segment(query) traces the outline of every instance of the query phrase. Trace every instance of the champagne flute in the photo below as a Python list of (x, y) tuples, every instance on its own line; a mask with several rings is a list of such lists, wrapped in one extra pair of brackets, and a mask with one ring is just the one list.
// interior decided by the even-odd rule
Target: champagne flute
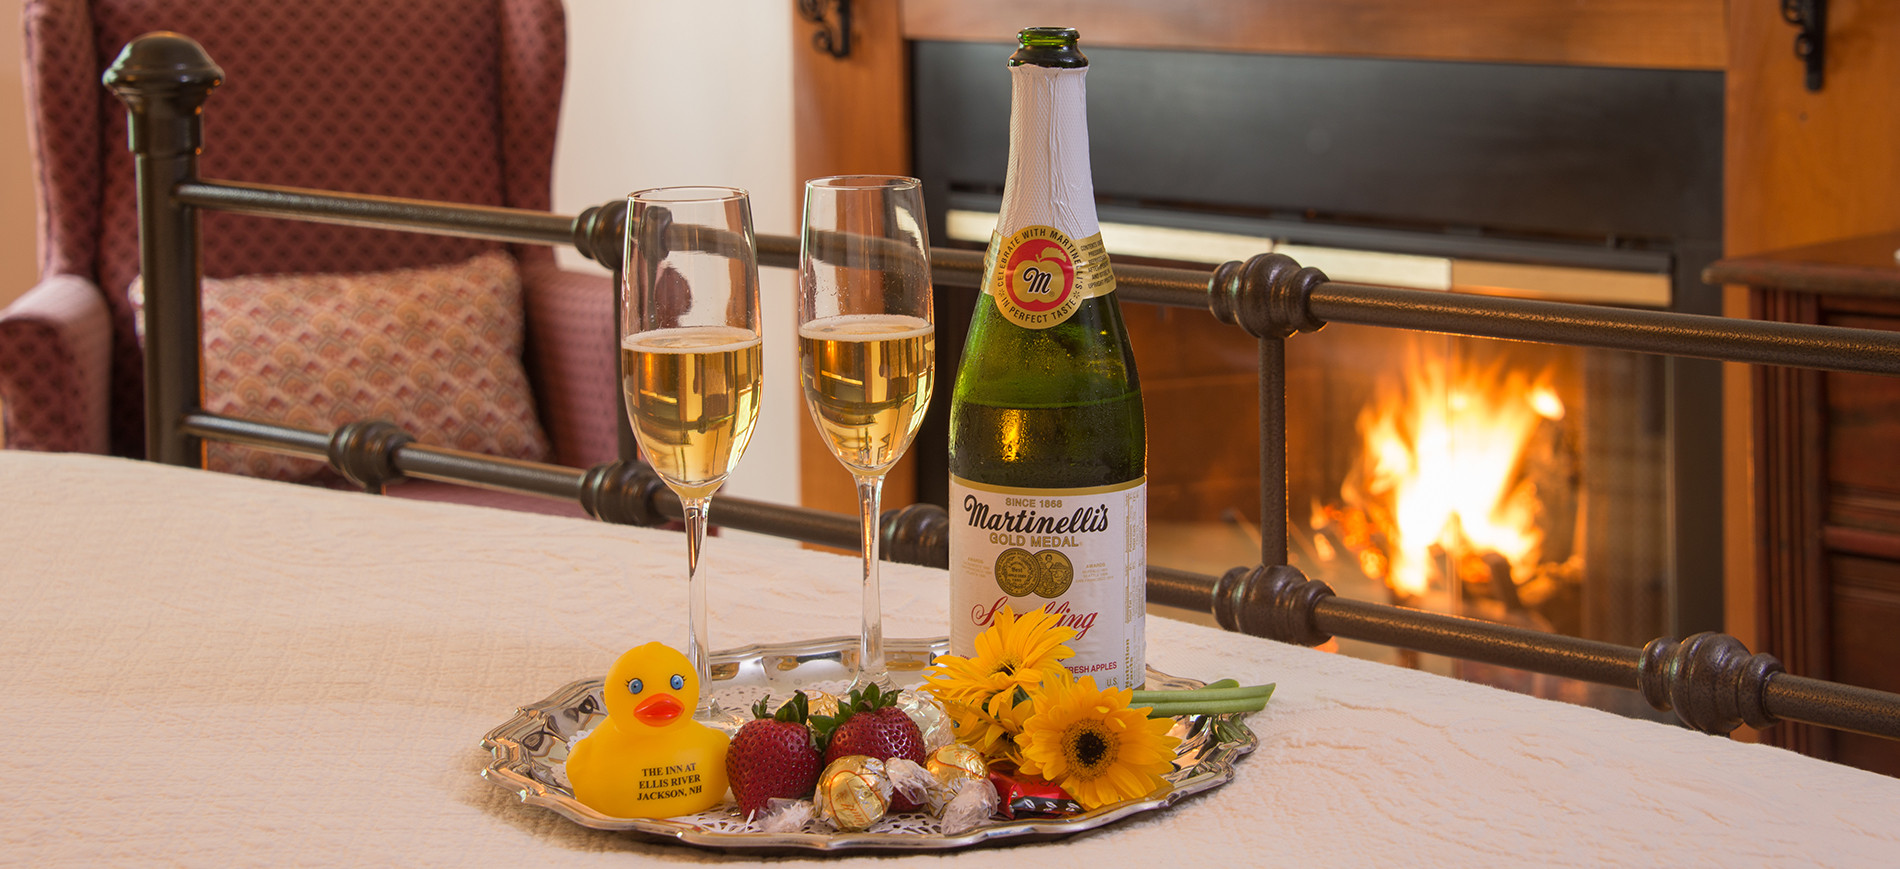
[(802, 226), (798, 319), (802, 385), (808, 408), (824, 443), (855, 478), (860, 509), (863, 567), (860, 647), (853, 687), (890, 684), (884, 658), (878, 574), (879, 506), (884, 475), (909, 447), (931, 397), (934, 365), (934, 326), (928, 248), (920, 187), (917, 179), (885, 176), (842, 176), (813, 180), (806, 184)]
[(644, 458), (681, 500), (688, 539), (687, 565), (689, 620), (686, 652), (701, 685), (698, 719), (715, 719), (721, 711), (711, 698), (705, 583), (698, 570), (709, 501), (745, 452), (758, 416), (761, 387), (761, 349), (756, 252), (747, 192), (722, 186), (644, 189), (628, 196), (620, 368), (629, 419)]

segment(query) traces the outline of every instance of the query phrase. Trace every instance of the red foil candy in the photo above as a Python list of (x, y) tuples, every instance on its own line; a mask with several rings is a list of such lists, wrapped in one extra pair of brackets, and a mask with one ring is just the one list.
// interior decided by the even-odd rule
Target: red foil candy
[(1016, 771), (1001, 771), (993, 770), (988, 773), (989, 780), (996, 790), (999, 798), (998, 811), (1005, 819), (1062, 817), (1081, 813), (1084, 809), (1076, 800), (1052, 782)]

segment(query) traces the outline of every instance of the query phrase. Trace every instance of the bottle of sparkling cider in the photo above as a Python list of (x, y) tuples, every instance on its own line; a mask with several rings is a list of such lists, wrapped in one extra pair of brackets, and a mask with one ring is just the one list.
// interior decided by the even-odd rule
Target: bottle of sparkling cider
[(1009, 62), (1013, 86), (1008, 166), (1001, 214), (986, 255), (983, 291), (976, 306), (953, 392), (950, 428), (950, 651), (971, 656), (975, 638), (1005, 603), (1017, 614), (1043, 607), (1077, 632), (1068, 669), (1103, 686), (1137, 687), (1145, 680), (1146, 443), (1141, 392), (1096, 216), (1090, 173), (1084, 84), (1088, 61), (1077, 48), (1077, 32), (1066, 28), (1025, 29)]

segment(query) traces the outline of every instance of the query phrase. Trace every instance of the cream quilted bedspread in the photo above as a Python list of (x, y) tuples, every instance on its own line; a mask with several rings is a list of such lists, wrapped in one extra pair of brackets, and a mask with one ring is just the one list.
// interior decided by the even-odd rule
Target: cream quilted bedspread
[[(582, 829), (481, 780), (480, 737), (522, 705), (605, 668), (621, 649), (652, 638), (678, 642), (684, 606), (683, 541), (675, 534), (543, 516), (311, 489), (112, 459), (0, 452), (0, 724), (9, 747), (0, 797), (0, 862), (22, 865), (626, 865), (641, 858), (685, 862), (745, 859)], [(904, 858), (984, 865), (1180, 866), (1900, 865), (1900, 780), (1679, 729), (1167, 620), (1150, 622), (1150, 662), (1169, 673), (1279, 683), (1269, 709), (1250, 720), (1261, 741), (1230, 785), (1172, 808), (1065, 841)], [(854, 561), (787, 548), (717, 538), (707, 545), (714, 646), (853, 634), (856, 608)], [(941, 572), (892, 566), (885, 570), (889, 636), (941, 635), (947, 597)]]

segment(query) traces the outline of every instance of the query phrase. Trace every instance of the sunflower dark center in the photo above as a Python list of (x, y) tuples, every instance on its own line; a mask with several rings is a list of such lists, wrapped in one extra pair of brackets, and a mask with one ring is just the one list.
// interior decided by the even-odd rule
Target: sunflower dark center
[(1072, 728), (1066, 741), (1068, 759), (1078, 772), (1088, 775), (1097, 774), (1114, 762), (1116, 743), (1098, 726), (1083, 724)]

